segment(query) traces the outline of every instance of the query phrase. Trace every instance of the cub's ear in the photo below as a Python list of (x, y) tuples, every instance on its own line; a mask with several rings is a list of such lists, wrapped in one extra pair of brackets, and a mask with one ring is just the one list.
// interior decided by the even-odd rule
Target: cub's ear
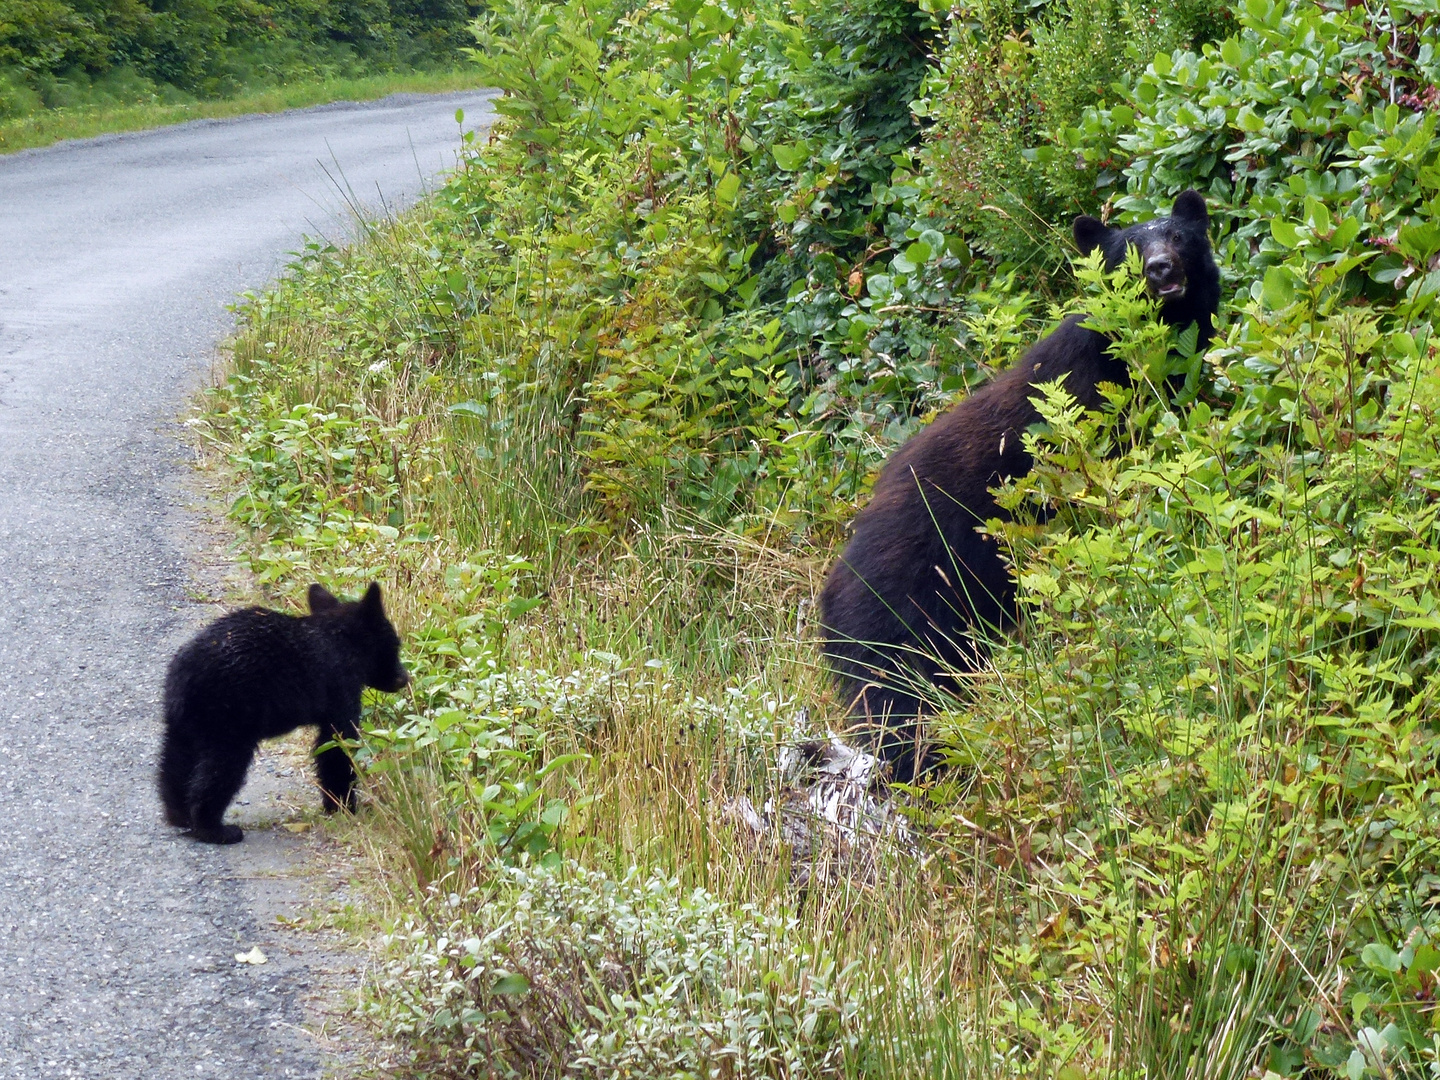
[(1110, 233), (1114, 231), (1097, 219), (1087, 215), (1082, 215), (1075, 218), (1072, 228), (1073, 235), (1082, 255), (1089, 255), (1092, 251), (1101, 246)]
[(368, 613), (383, 615), (383, 605), (381, 588), (378, 582), (372, 582), (367, 589), (361, 601), (364, 610)]
[(1172, 217), (1179, 220), (1204, 225), (1208, 224), (1208, 213), (1204, 198), (1195, 189), (1188, 189), (1177, 197), (1172, 208)]
[(315, 583), (310, 586), (308, 592), (308, 602), (311, 613), (316, 614), (339, 607), (339, 601), (322, 585)]

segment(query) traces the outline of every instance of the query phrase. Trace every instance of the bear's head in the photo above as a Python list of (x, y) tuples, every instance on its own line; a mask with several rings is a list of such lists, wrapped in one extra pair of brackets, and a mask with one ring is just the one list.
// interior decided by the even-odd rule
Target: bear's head
[(383, 692), (398, 692), (409, 683), (409, 674), (399, 660), (400, 638), (385, 614), (380, 586), (377, 582), (372, 582), (361, 600), (351, 602), (341, 601), (318, 583), (310, 586), (308, 597), (311, 614), (332, 620), (361, 658), (363, 683)]
[(1107, 269), (1113, 270), (1124, 261), (1128, 247), (1139, 251), (1148, 291), (1161, 303), (1161, 318), (1167, 323), (1182, 328), (1192, 322), (1198, 323), (1200, 346), (1208, 342), (1213, 333), (1213, 319), (1219, 307), (1219, 272), (1213, 257), (1208, 234), (1208, 212), (1202, 195), (1189, 189), (1177, 197), (1169, 217), (1158, 218), (1121, 229), (1109, 227), (1094, 217), (1082, 215), (1074, 220), (1073, 233), (1081, 254), (1088, 255), (1097, 248), (1102, 251)]

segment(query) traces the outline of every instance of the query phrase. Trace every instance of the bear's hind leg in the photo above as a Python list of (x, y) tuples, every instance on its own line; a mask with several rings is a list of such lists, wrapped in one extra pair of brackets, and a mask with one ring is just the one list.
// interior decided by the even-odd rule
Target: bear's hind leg
[[(902, 783), (911, 783), (929, 764), (927, 749), (922, 733), (922, 718), (926, 712), (917, 694), (887, 682), (873, 681), (865, 685), (853, 700), (850, 711), (851, 732), (865, 740), (873, 754), (889, 765), (890, 779)], [(889, 677), (904, 686), (908, 680), (906, 676), (894, 675)]]
[(195, 766), (195, 754), (190, 742), (168, 727), (163, 738), (157, 773), (158, 787), (167, 823), (176, 827), (185, 828), (191, 825), (187, 795)]
[(231, 801), (243, 785), (254, 751), (254, 746), (246, 748), (207, 748), (194, 769), (189, 790), (191, 833), (197, 840), (217, 844), (233, 844), (243, 840), (243, 831), (237, 826), (224, 824), (222, 818)]
[(355, 738), (357, 733), (352, 726), (350, 730), (338, 730), (323, 723), (317, 735), (315, 761), (317, 779), (321, 790), (325, 813), (334, 813), (343, 807), (352, 812), (356, 809), (355, 783), (356, 779), (354, 768), (348, 753), (343, 747), (333, 745), (323, 751), (319, 748), (339, 738)]

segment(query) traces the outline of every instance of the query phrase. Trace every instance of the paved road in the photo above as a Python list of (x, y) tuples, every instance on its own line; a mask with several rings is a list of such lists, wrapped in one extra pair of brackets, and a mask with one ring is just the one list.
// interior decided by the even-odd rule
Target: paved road
[[(162, 675), (169, 654), (212, 610), (186, 598), (196, 549), (183, 487), (188, 461), (175, 421), (231, 323), (224, 305), (277, 274), (304, 234), (344, 234), (345, 204), (337, 180), (372, 207), (407, 203), (455, 156), (457, 105), (466, 108), (468, 128), (489, 115), (482, 94), (397, 98), (85, 141), (0, 158), (0, 1079), (226, 1077), (318, 1076), (323, 1056), (317, 1040), (300, 1027), (319, 975), (275, 938), (274, 910), (300, 891), (266, 869), (285, 862), (288, 833), (255, 832), (239, 848), (217, 849), (179, 838), (161, 823), (152, 779)], [(278, 954), (265, 967), (236, 965), (233, 954), (257, 943)]]

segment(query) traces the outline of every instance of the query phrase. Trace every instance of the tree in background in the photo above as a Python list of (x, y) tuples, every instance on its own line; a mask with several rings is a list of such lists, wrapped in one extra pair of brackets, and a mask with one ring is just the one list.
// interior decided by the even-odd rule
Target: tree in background
[(226, 96), (245, 86), (270, 85), (306, 78), (353, 74), (450, 61), (467, 38), (466, 27), (480, 7), (474, 0), (219, 0), (0, 0), (0, 118), (24, 114), (43, 106), (61, 106), (91, 101)]

